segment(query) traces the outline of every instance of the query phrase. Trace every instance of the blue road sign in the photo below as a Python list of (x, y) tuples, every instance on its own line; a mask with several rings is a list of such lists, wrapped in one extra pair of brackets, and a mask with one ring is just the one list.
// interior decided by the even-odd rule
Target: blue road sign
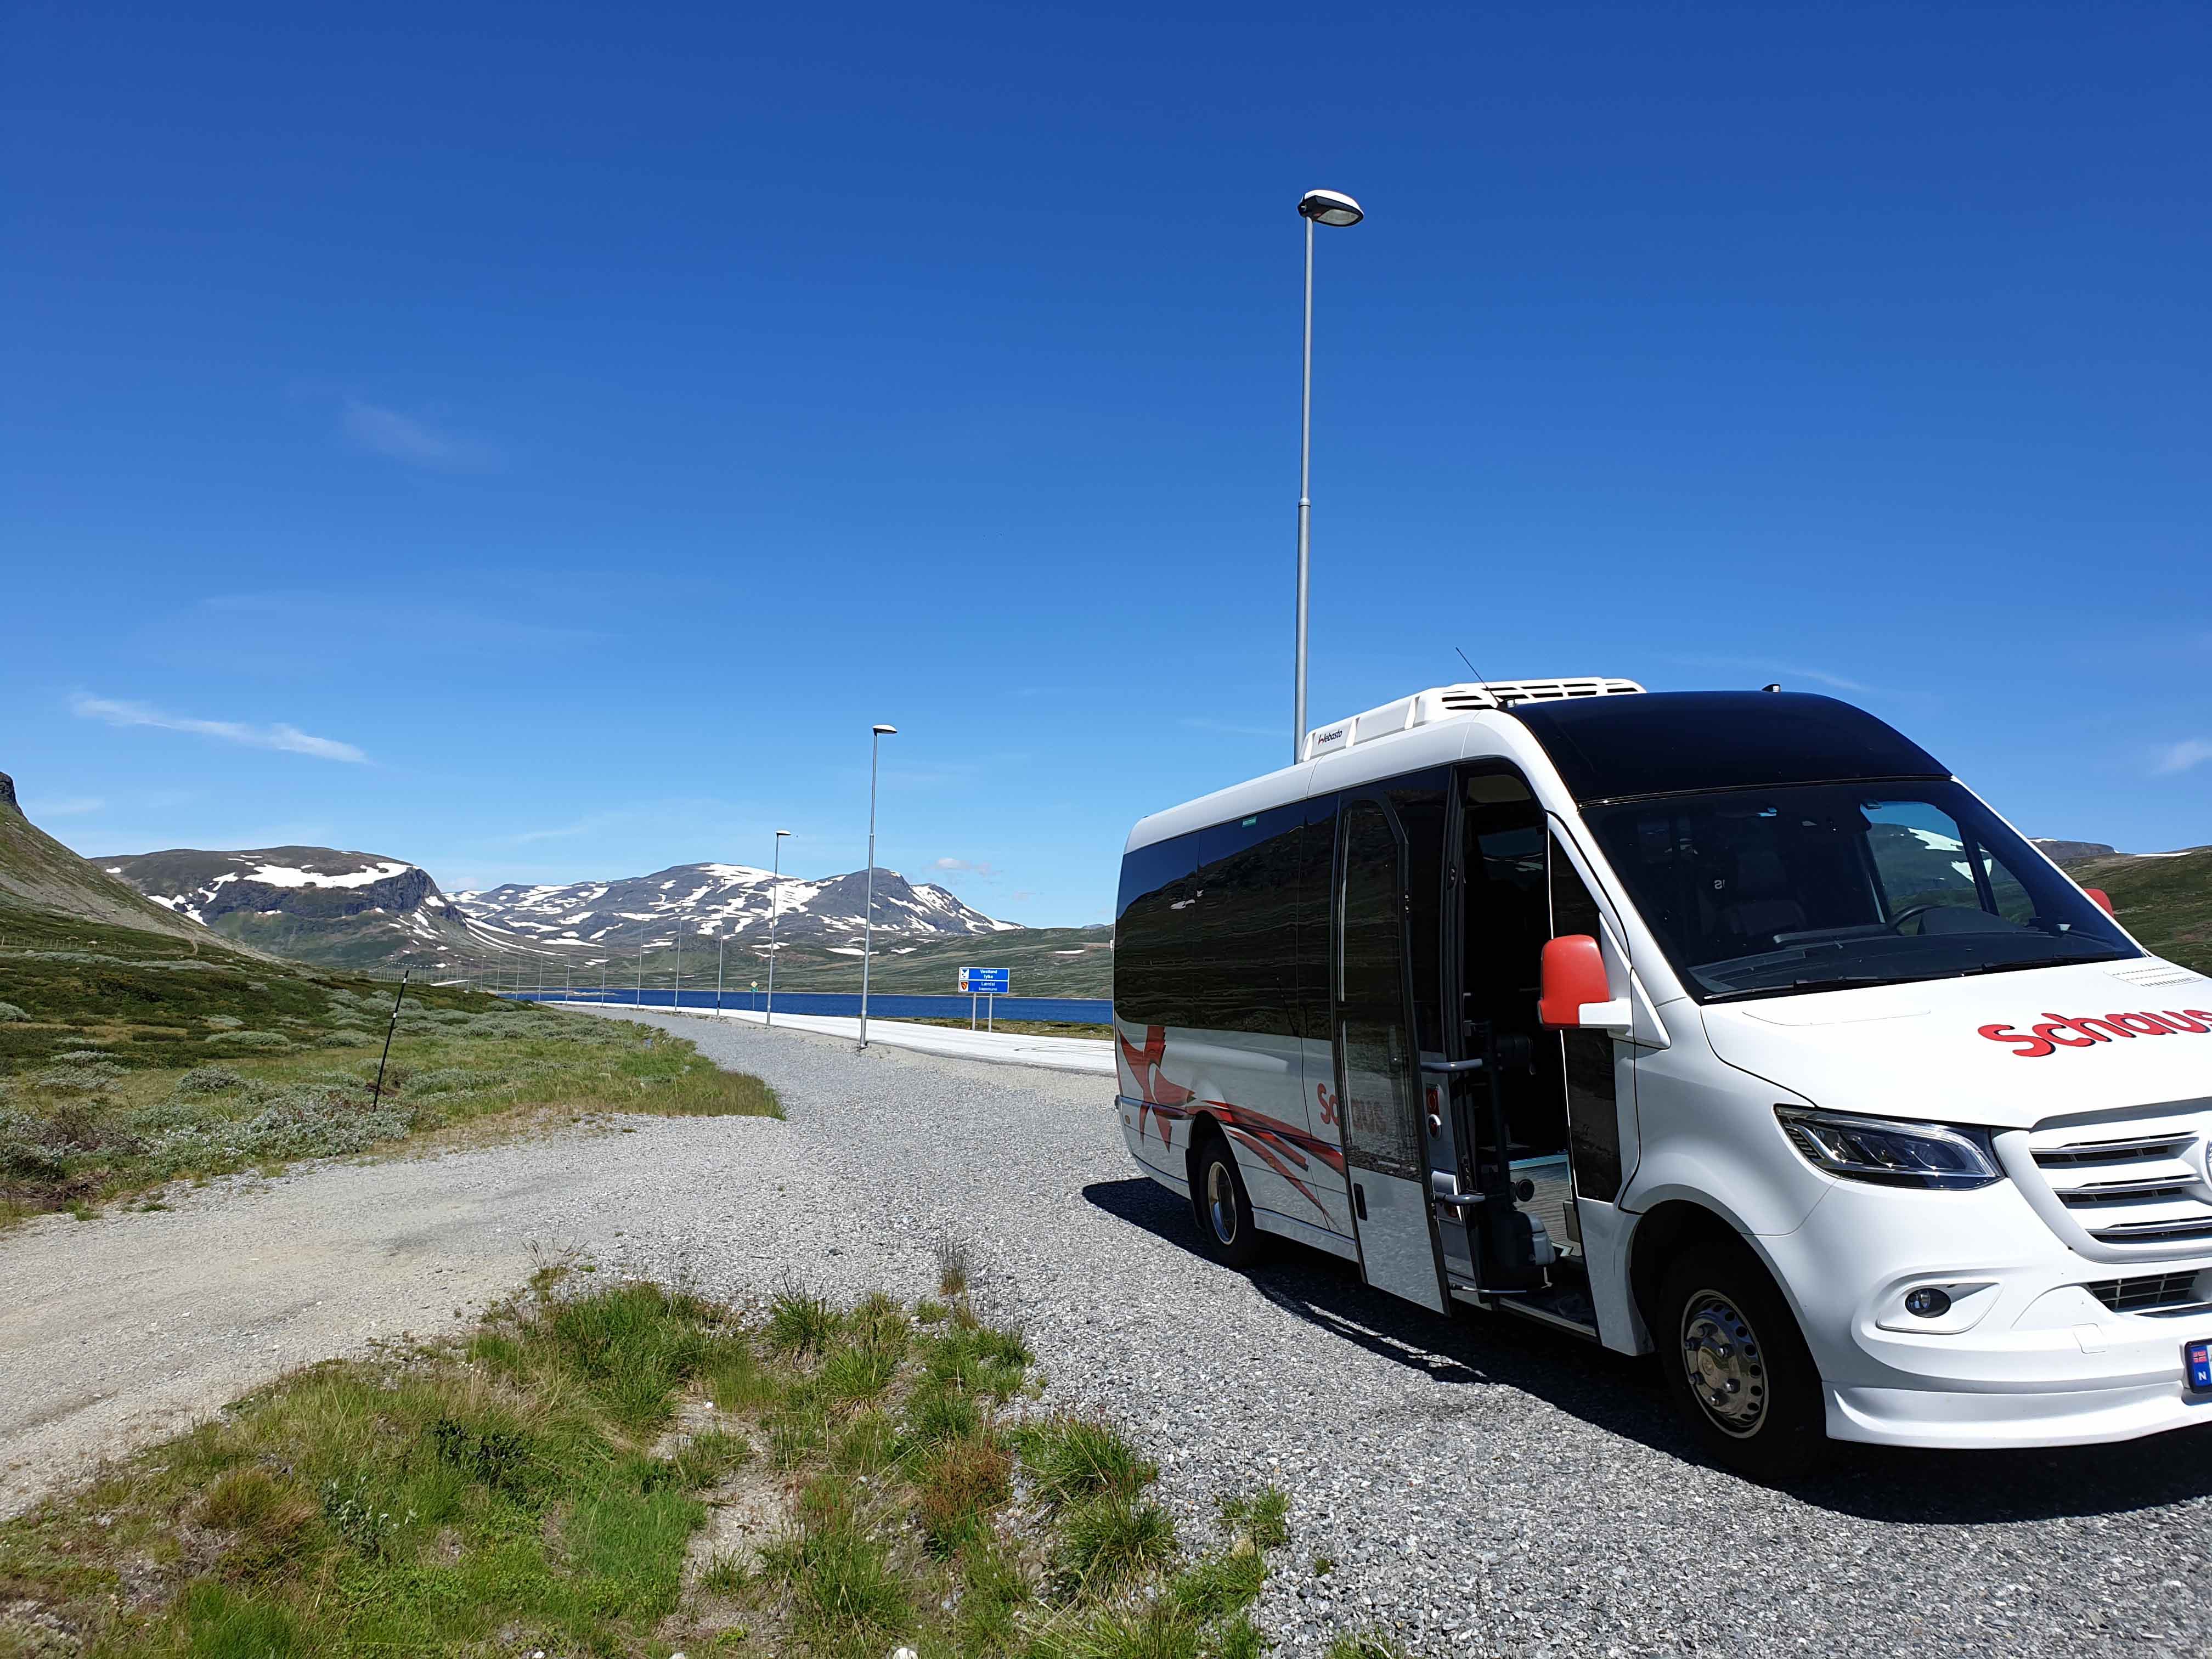
[(1010, 969), (963, 967), (958, 969), (958, 989), (963, 994), (1006, 995), (1010, 994)]

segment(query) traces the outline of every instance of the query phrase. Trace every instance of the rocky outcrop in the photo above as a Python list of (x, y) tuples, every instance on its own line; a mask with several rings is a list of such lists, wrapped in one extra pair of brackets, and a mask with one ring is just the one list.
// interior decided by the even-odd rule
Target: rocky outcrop
[(91, 863), (38, 829), (21, 813), (13, 778), (0, 772), (0, 904), (21, 905), (125, 927), (200, 938), (206, 936), (195, 924), (148, 900), (131, 886)]
[(358, 915), (374, 910), (405, 915), (427, 908), (434, 915), (458, 921), (459, 915), (441, 894), (427, 872), (411, 866), (397, 874), (356, 886), (313, 885), (279, 886), (244, 879), (224, 883), (205, 896), (197, 912), (210, 925), (221, 916), (244, 911), (316, 920), (329, 920)]

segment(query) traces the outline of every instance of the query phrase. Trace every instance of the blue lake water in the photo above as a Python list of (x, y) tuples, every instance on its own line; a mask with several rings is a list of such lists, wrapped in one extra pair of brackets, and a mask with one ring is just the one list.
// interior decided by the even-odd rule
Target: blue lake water
[[(1112, 1018), (1110, 1000), (1005, 996), (987, 1000), (994, 1019), (1108, 1024)], [(871, 1018), (967, 1018), (970, 1012), (970, 998), (957, 994), (902, 994), (871, 992), (868, 1001)], [(671, 1006), (674, 998), (668, 989), (591, 988), (498, 993), (510, 1000), (607, 1003), (622, 1006)], [(791, 1013), (856, 1017), (860, 1010), (858, 993), (777, 992), (775, 1010)], [(697, 990), (685, 988), (681, 994), (681, 1006), (686, 1009), (764, 1010), (767, 1002), (764, 992)], [(977, 1024), (982, 1021), (983, 1004), (976, 1003)]]

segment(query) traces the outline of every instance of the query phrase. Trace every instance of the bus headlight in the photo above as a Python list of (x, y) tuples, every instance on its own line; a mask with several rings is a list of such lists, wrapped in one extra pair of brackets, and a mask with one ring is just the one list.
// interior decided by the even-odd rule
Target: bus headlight
[(1791, 1144), (1810, 1163), (1830, 1175), (1881, 1184), (1931, 1189), (1972, 1189), (1991, 1184), (2004, 1178), (1986, 1131), (1980, 1128), (1875, 1118), (1778, 1104), (1775, 1113)]

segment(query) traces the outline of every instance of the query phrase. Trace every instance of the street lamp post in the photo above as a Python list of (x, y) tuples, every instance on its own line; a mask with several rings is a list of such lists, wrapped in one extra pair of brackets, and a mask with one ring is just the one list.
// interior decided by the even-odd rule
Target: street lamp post
[(1310, 549), (1310, 483), (1314, 245), (1316, 226), (1351, 227), (1361, 222), (1364, 212), (1352, 198), (1338, 191), (1316, 190), (1307, 192), (1297, 206), (1306, 222), (1304, 322), (1304, 365), (1301, 421), (1301, 472), (1297, 517), (1295, 642), (1293, 764), (1303, 759), (1307, 723), (1306, 713)]
[(718, 1016), (722, 1012), (722, 1004), (725, 969), (725, 957), (726, 940), (726, 937), (718, 937), (716, 993), (715, 991), (715, 1011)]
[(789, 837), (793, 832), (779, 829), (775, 833), (771, 887), (771, 926), (769, 949), (768, 980), (764, 1024), (772, 1025), (774, 983), (777, 953), (776, 933), (780, 907), (780, 861), (781, 840)]
[(872, 876), (874, 866), (877, 767), (881, 736), (896, 734), (896, 727), (878, 723), (872, 727), (869, 827), (867, 850), (866, 896), (864, 920), (863, 982), (860, 1002), (859, 1041), (861, 1050), (866, 1048), (866, 1032), (872, 937)]

